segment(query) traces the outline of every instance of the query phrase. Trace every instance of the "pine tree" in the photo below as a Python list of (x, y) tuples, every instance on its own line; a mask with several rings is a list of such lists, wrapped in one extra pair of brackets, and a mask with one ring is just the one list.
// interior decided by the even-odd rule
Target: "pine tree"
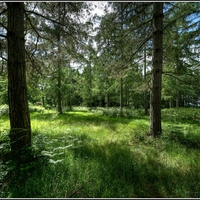
[(151, 80), (152, 84), (151, 86), (150, 107), (150, 133), (154, 138), (159, 136), (162, 134), (161, 119), (161, 97), (162, 79), (162, 75), (163, 55), (163, 3), (161, 2), (154, 2), (153, 5), (153, 45), (152, 66), (152, 71)]
[(28, 105), (27, 93), (26, 76), (25, 50), (24, 25), (24, 3), (20, 2), (10, 3), (12, 2), (7, 2), (8, 16), (7, 38), (8, 46), (8, 88), (9, 104), (10, 126), (10, 140), (11, 148), (12, 152), (16, 152), (27, 146), (31, 145), (31, 129), (29, 112)]

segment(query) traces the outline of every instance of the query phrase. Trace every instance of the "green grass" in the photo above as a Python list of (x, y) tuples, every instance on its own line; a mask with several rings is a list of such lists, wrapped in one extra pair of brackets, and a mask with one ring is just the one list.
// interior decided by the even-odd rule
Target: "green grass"
[[(154, 198), (158, 197), (167, 198), (200, 198), (200, 161), (199, 157), (200, 149), (200, 110), (192, 108), (166, 109), (162, 110), (162, 119), (163, 134), (161, 138), (153, 139), (148, 136), (149, 126), (149, 117), (145, 116), (141, 110), (127, 110), (124, 117), (119, 117), (117, 109), (107, 109), (99, 108), (94, 110), (90, 110), (81, 108), (77, 108), (72, 111), (65, 112), (59, 116), (55, 111), (31, 112), (31, 121), (33, 140), (34, 155), (42, 155), (37, 159), (28, 165), (23, 165), (20, 169), (17, 175), (12, 163), (4, 163), (1, 161), (2, 170), (0, 172), (0, 197), (5, 198), (66, 198), (70, 197), (75, 198)], [(8, 150), (8, 139), (6, 135), (9, 127), (9, 121), (8, 116), (0, 116), (0, 147), (2, 151), (1, 155)]]

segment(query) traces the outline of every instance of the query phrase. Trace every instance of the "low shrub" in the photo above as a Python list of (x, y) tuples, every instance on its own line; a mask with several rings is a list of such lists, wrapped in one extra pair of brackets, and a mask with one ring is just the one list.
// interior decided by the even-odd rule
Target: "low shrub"
[(104, 115), (104, 116), (117, 117), (133, 118), (134, 117), (139, 118), (143, 117), (143, 111), (142, 109), (126, 108), (123, 109), (123, 112), (120, 111), (122, 110), (118, 107), (114, 107), (106, 108), (98, 107), (94, 109), (93, 107), (92, 112), (94, 112)]
[[(35, 112), (43, 113), (45, 110), (45, 108), (41, 106), (29, 105), (29, 111), (30, 113)], [(3, 105), (1, 105), (0, 108), (0, 115), (4, 116), (2, 115), (8, 115), (9, 113), (9, 105), (5, 104)]]
[(45, 109), (45, 108), (41, 106), (29, 105), (29, 111), (30, 113), (35, 112), (44, 113)]
[(9, 113), (9, 106), (6, 104), (2, 105), (0, 107), (0, 115), (8, 115)]

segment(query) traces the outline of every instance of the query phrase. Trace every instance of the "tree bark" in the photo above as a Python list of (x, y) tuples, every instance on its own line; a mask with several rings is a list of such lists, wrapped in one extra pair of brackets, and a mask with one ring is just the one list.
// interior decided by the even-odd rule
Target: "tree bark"
[(26, 76), (25, 51), (24, 25), (24, 2), (17, 2), (13, 3), (9, 2), (7, 3), (8, 11), (8, 28), (7, 33), (8, 55), (8, 63), (7, 61), (8, 69), (8, 88), (9, 106), (10, 128), (10, 141), (12, 153), (22, 149), (24, 147), (31, 144), (31, 129), (29, 112), (28, 105), (27, 93)]
[[(123, 14), (123, 2), (120, 3), (121, 19), (121, 36), (120, 40), (121, 46), (120, 44), (121, 50), (120, 48), (121, 52), (121, 62), (123, 66), (124, 60), (124, 44), (123, 35), (124, 37), (123, 32), (124, 21)], [(124, 97), (123, 92), (124, 94), (123, 85), (123, 79), (124, 78), (120, 77), (120, 114), (121, 118), (124, 114), (123, 112), (124, 102)]]
[(163, 50), (163, 3), (161, 2), (154, 2), (153, 5), (153, 52), (152, 61), (153, 61), (151, 81), (152, 87), (151, 85), (150, 106), (150, 133), (154, 138), (159, 136), (162, 134), (161, 119), (161, 96), (162, 76), (163, 55), (162, 48)]
[(130, 103), (129, 98), (130, 94), (129, 89), (129, 85), (127, 83), (126, 88), (126, 107), (129, 108), (130, 107)]
[(123, 78), (120, 78), (120, 116), (123, 116)]
[(58, 113), (60, 114), (64, 113), (62, 111), (62, 101), (61, 86), (61, 65), (60, 60), (59, 58), (58, 65), (58, 88), (57, 92), (58, 102)]
[[(180, 98), (179, 91), (177, 88), (176, 97), (176, 108), (179, 108), (179, 102)], [(176, 85), (178, 85), (178, 80), (176, 80)]]
[(91, 61), (89, 61), (89, 66), (88, 64), (89, 70), (89, 78), (88, 76), (89, 80), (88, 79), (89, 83), (89, 106), (92, 110), (92, 102), (93, 102), (92, 98), (93, 100), (92, 95), (92, 70)]
[(110, 97), (108, 91), (106, 94), (106, 107), (109, 108), (110, 104)]
[[(145, 115), (148, 115), (148, 107), (147, 92), (148, 92), (147, 89), (145, 89), (144, 94), (144, 111)], [(146, 70), (147, 66), (146, 59), (146, 45), (144, 48), (144, 81), (146, 85), (147, 80), (146, 79)]]
[[(61, 64), (62, 60), (61, 59), (61, 43), (60, 38), (61, 40), (60, 31), (60, 26), (58, 26), (57, 40), (58, 48), (58, 81), (57, 79), (58, 83), (57, 97), (58, 99), (57, 98), (58, 102), (58, 113), (61, 114), (63, 113), (62, 108), (62, 96), (61, 89), (62, 85), (61, 78), (61, 67), (62, 69)], [(58, 16), (59, 17), (58, 21), (60, 22), (61, 21), (60, 18), (61, 18), (60, 14), (61, 16), (60, 11), (61, 7), (60, 6), (60, 2), (58, 3), (59, 7), (59, 11)]]
[(173, 104), (173, 99), (171, 97), (169, 100), (169, 108), (173, 108), (174, 107)]

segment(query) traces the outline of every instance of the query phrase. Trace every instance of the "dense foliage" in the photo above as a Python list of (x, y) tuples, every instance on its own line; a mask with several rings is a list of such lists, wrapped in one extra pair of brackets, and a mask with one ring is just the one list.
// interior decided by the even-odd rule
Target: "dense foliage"
[[(143, 2), (134, 3), (130, 2), (109, 3), (105, 3), (104, 14), (100, 16), (92, 11), (94, 7), (93, 3), (88, 4), (84, 3), (41, 3), (27, 2), (25, 5), (26, 13), (25, 17), (27, 80), (29, 102), (36, 104), (40, 102), (45, 107), (58, 107), (58, 97), (62, 107), (69, 107), (77, 105), (90, 106), (120, 106), (142, 108), (145, 106), (145, 101), (149, 101), (149, 91), (152, 51), (152, 4)], [(164, 4), (164, 65), (162, 91), (162, 107), (187, 106), (199, 106), (199, 34), (199, 2), (170, 2)], [(1, 33), (0, 38), (1, 68), (0, 79), (1, 83), (0, 90), (1, 95), (0, 99), (0, 103), (4, 104), (8, 103), (8, 99), (6, 95), (7, 86), (6, 77), (7, 73), (6, 64), (7, 53), (6, 52), (5, 31), (6, 23), (6, 7), (4, 3), (1, 3)], [(122, 97), (123, 102), (120, 102), (120, 93)], [(96, 3), (97, 7), (102, 3)]]

